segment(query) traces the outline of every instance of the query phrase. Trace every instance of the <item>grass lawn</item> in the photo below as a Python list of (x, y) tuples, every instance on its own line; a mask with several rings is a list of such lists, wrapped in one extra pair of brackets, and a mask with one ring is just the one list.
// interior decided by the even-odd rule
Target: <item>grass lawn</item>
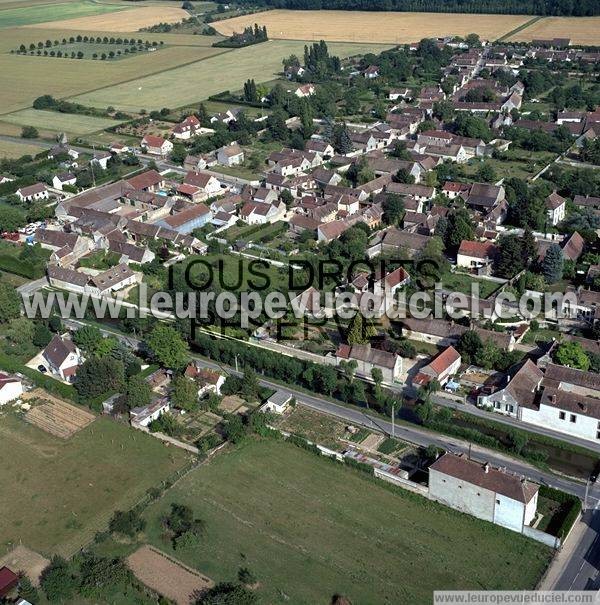
[(123, 10), (124, 6), (108, 5), (93, 2), (90, 0), (76, 0), (78, 1), (32, 6), (28, 6), (17, 8), (7, 8), (0, 11), (0, 28), (5, 28), (65, 19), (101, 14)]
[[(220, 290), (229, 290), (237, 292), (256, 290), (262, 291), (277, 290), (287, 293), (288, 278), (287, 271), (280, 274), (279, 269), (269, 264), (259, 266), (256, 262), (240, 256), (228, 254), (209, 255), (203, 256), (189, 256), (181, 264), (182, 268), (195, 259), (207, 262), (212, 268), (212, 284)], [(191, 281), (201, 286), (207, 282), (209, 271), (204, 263), (193, 267), (190, 271)], [(256, 274), (250, 273), (250, 262), (254, 263), (253, 269)], [(257, 288), (249, 285), (251, 280)], [(210, 290), (211, 286), (206, 286)]]
[(0, 494), (0, 508), (3, 512), (4, 521), (0, 526), (0, 554), (21, 540), (24, 544), (47, 555), (57, 552), (70, 555), (91, 539), (98, 530), (104, 529), (114, 511), (131, 507), (147, 490), (184, 465), (187, 456), (182, 450), (167, 447), (161, 442), (150, 436), (102, 417), (66, 441), (53, 436), (29, 424), (7, 411), (0, 415), (0, 458), (3, 462), (0, 474), (3, 484), (13, 486)]
[[(431, 604), (432, 589), (533, 589), (548, 562), (551, 550), (517, 534), (460, 513), (401, 490), (392, 490), (354, 470), (347, 469), (286, 443), (274, 441), (250, 441), (238, 449), (224, 453), (190, 473), (146, 511), (148, 522), (145, 539), (218, 581), (235, 579), (239, 567), (247, 566), (255, 573), (260, 583), (258, 590), (262, 603), (283, 603), (306, 604), (325, 603), (338, 591), (355, 603), (390, 603)], [(175, 551), (164, 539), (160, 520), (173, 502), (189, 505), (206, 523), (207, 533), (200, 547)]]
[(471, 284), (478, 284), (479, 287), (480, 297), (485, 299), (491, 294), (499, 288), (501, 284), (488, 280), (478, 278), (474, 276), (458, 273), (448, 273), (442, 277), (442, 282), (444, 289), (452, 291), (461, 292), (470, 295), (471, 293)]

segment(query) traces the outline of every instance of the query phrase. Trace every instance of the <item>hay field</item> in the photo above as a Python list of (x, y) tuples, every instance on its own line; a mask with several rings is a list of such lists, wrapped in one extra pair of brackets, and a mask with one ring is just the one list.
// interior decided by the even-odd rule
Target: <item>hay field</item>
[[(193, 470), (146, 510), (147, 524), (145, 540), (217, 581), (233, 579), (241, 565), (250, 567), (261, 584), (256, 591), (260, 603), (283, 603), (282, 594), (294, 605), (327, 603), (335, 591), (346, 595), (352, 603), (431, 605), (433, 589), (460, 590), (511, 590), (533, 588), (549, 561), (550, 549), (511, 531), (458, 512), (400, 489), (392, 490), (362, 474), (286, 443), (267, 440), (248, 442), (233, 451), (223, 451), (208, 463)], [(199, 547), (174, 551), (170, 542), (165, 540), (161, 521), (173, 501), (187, 505), (206, 523), (206, 533)]]
[(25, 27), (52, 28), (60, 28), (68, 30), (86, 31), (93, 30), (109, 32), (131, 32), (163, 22), (172, 23), (179, 22), (190, 15), (182, 8), (159, 6), (128, 9), (126, 15), (118, 14), (119, 7), (115, 5), (101, 5), (109, 7), (109, 11), (102, 14), (62, 20), (58, 20), (32, 25)]
[(17, 158), (26, 155), (34, 155), (42, 151), (43, 147), (30, 143), (19, 143), (11, 141), (0, 140), (0, 159), (7, 158)]
[[(39, 24), (50, 21), (76, 19), (122, 11), (125, 7), (117, 5), (105, 5), (87, 0), (77, 0), (72, 2), (66, 2), (8, 8), (0, 7), (0, 28), (4, 28), (34, 24)], [(117, 18), (123, 23), (123, 15)]]
[[(43, 94), (50, 94), (56, 97), (72, 96), (139, 78), (147, 74), (155, 74), (226, 52), (226, 49), (197, 46), (171, 46), (154, 53), (145, 53), (120, 61), (91, 61), (72, 59), (0, 54), (0, 73), (2, 73), (2, 87), (0, 87), (0, 112), (9, 114), (24, 108), (30, 107), (34, 99)], [(35, 40), (39, 39), (40, 30), (27, 30), (36, 32)], [(107, 107), (113, 103), (109, 101), (103, 106)]]
[(417, 13), (395, 12), (318, 11), (274, 10), (216, 22), (212, 24), (221, 34), (228, 35), (256, 22), (260, 25), (266, 25), (270, 39), (297, 39), (312, 40), (399, 43), (416, 42), (424, 38), (448, 35), (457, 35), (464, 36), (470, 33), (477, 33), (484, 39), (494, 40), (518, 27), (529, 20), (531, 16), (471, 14)]
[(116, 126), (120, 121), (107, 118), (103, 118), (74, 114), (67, 114), (50, 111), (44, 111), (31, 108), (2, 116), (0, 121), (21, 126), (33, 126), (39, 129), (56, 131), (74, 135), (83, 135), (88, 134), (102, 130), (112, 126)]
[[(136, 111), (141, 108), (150, 109), (158, 109), (165, 106), (175, 108), (191, 104), (219, 92), (240, 89), (246, 79), (253, 78), (257, 83), (272, 80), (282, 69), (282, 59), (294, 53), (301, 57), (305, 43), (298, 41), (272, 41), (235, 50), (185, 66), (74, 97), (72, 100), (88, 105), (99, 107), (113, 106), (122, 110)], [(349, 56), (370, 51), (379, 52), (390, 45), (340, 43), (329, 45), (330, 51), (341, 56)]]
[(592, 45), (600, 45), (600, 17), (548, 17), (541, 19), (510, 37), (509, 40), (522, 41), (531, 41), (535, 39), (566, 38), (570, 38), (573, 44)]
[(93, 423), (66, 440), (51, 435), (17, 417), (12, 413), (5, 412), (0, 417), (0, 481), (13, 487), (0, 491), (0, 505), (3, 521), (0, 525), (0, 554), (4, 554), (9, 547), (20, 542), (45, 556), (57, 552), (68, 557), (94, 536), (97, 530), (104, 529), (115, 510), (127, 510), (140, 499), (146, 490), (182, 467), (188, 458), (182, 450), (167, 446), (153, 437), (103, 417), (98, 417)]

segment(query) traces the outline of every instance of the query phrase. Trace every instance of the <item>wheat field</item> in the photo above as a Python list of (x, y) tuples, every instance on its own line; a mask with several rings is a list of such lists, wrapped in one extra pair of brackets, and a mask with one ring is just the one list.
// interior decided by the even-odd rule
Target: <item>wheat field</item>
[(509, 40), (522, 41), (530, 41), (534, 39), (570, 38), (573, 44), (592, 45), (600, 45), (600, 17), (546, 17), (534, 23), (530, 26), (510, 37)]
[(505, 15), (426, 13), (337, 11), (308, 11), (274, 10), (216, 22), (212, 24), (221, 34), (228, 35), (241, 31), (245, 27), (252, 24), (266, 25), (270, 39), (320, 40), (333, 41), (394, 43), (406, 43), (417, 42), (424, 38), (451, 35), (465, 36), (470, 33), (478, 33), (482, 39), (494, 40), (512, 31), (530, 20), (531, 16)]

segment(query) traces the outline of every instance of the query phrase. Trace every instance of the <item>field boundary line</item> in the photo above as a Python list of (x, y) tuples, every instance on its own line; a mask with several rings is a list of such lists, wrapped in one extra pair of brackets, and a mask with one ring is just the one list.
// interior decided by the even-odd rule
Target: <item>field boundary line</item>
[(501, 42), (524, 30), (528, 28), (539, 21), (547, 17), (543, 16), (536, 16), (525, 23), (510, 31), (502, 35), (502, 36), (495, 40), (495, 42)]

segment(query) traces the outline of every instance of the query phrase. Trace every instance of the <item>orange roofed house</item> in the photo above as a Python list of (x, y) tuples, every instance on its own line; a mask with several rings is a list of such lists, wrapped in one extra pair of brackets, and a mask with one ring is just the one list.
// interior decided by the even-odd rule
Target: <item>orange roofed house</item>
[(436, 379), (441, 386), (446, 384), (452, 375), (456, 374), (461, 364), (461, 356), (454, 347), (450, 346), (435, 357), (430, 363), (420, 369), (413, 379), (413, 384), (423, 386)]

